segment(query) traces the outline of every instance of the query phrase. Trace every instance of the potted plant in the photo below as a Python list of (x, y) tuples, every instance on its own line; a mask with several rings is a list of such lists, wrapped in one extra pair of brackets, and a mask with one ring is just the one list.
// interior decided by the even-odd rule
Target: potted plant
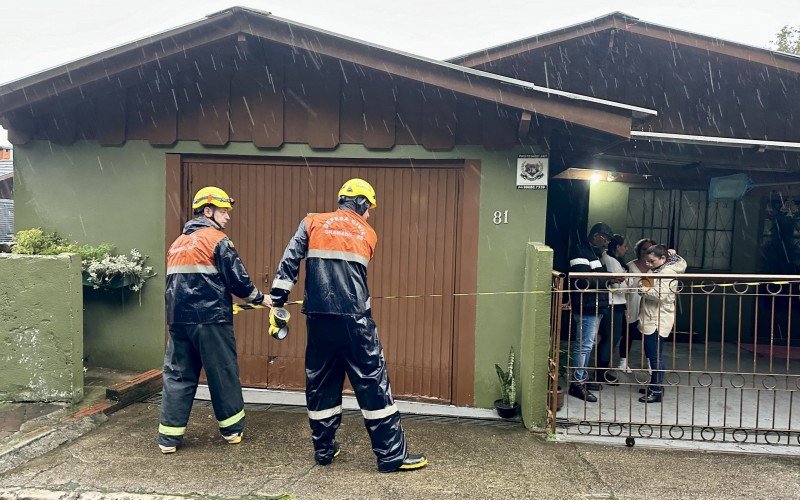
[(512, 418), (517, 415), (519, 409), (519, 405), (516, 400), (516, 386), (514, 376), (514, 351), (512, 346), (509, 353), (507, 371), (504, 371), (499, 364), (495, 364), (496, 371), (501, 384), (502, 398), (495, 401), (494, 405), (499, 416), (503, 418)]
[(127, 287), (133, 291), (139, 291), (147, 279), (153, 276), (152, 267), (144, 265), (147, 257), (133, 248), (128, 255), (113, 255), (113, 248), (110, 244), (104, 243), (98, 246), (80, 245), (60, 237), (57, 233), (46, 233), (39, 228), (18, 231), (13, 238), (14, 244), (12, 251), (19, 254), (40, 255), (57, 255), (61, 253), (76, 253), (81, 257), (84, 286), (90, 286), (94, 289), (111, 289)]

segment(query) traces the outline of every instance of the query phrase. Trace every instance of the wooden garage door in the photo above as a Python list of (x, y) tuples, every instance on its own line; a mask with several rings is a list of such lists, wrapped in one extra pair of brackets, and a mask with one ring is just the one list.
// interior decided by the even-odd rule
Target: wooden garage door
[[(358, 164), (344, 165), (299, 164), (288, 161), (265, 164), (262, 160), (196, 160), (185, 158), (183, 162), (184, 200), (204, 185), (218, 185), (237, 200), (228, 231), (255, 283), (264, 290), (268, 290), (284, 247), (306, 213), (331, 211), (336, 208), (336, 195), (344, 180), (359, 176), (372, 183), (378, 194), (378, 208), (371, 211), (370, 223), (377, 231), (379, 239), (375, 257), (369, 266), (369, 285), (373, 300), (373, 311), (385, 353), (394, 395), (451, 403), (453, 399), (454, 292), (456, 285), (459, 198), (463, 183), (463, 165)], [(294, 389), (304, 389), (305, 322), (299, 306), (288, 306), (293, 315), (290, 337), (282, 341), (273, 340), (265, 334), (266, 312), (250, 311), (235, 316), (235, 324), (242, 382), (245, 386)], [(289, 300), (303, 299), (304, 271)], [(419, 298), (387, 298), (408, 295), (423, 296)]]

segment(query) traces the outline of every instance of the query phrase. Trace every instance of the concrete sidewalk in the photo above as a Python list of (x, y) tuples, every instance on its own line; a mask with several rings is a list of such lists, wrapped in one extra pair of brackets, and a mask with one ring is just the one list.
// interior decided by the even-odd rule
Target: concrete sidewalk
[(303, 409), (248, 407), (245, 440), (241, 445), (226, 445), (219, 436), (209, 404), (196, 401), (184, 446), (174, 455), (161, 455), (154, 441), (158, 420), (158, 404), (137, 403), (112, 415), (99, 429), (0, 476), (0, 498), (109, 498), (176, 497), (336, 499), (461, 498), (693, 498), (704, 499), (729, 498), (800, 499), (800, 458), (720, 454), (585, 444), (549, 442), (518, 424), (409, 416), (403, 419), (411, 450), (426, 452), (432, 463), (427, 469), (406, 473), (380, 474), (375, 471), (375, 463), (360, 413), (346, 412), (338, 437), (344, 451), (329, 468), (313, 464), (308, 425)]

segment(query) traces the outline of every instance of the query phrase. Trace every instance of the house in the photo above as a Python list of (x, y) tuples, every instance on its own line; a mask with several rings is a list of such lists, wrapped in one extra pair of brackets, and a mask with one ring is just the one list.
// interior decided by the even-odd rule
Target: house
[[(547, 244), (555, 249), (556, 268), (565, 270), (567, 245), (586, 232), (587, 222), (603, 220), (634, 242), (645, 235), (679, 248), (693, 270), (705, 272), (783, 273), (789, 270), (771, 267), (775, 260), (767, 255), (754, 259), (768, 243), (771, 206), (777, 204), (778, 211), (800, 195), (800, 57), (650, 23), (618, 11), (589, 21), (453, 58), (450, 62), (554, 88), (657, 110), (659, 115), (636, 124), (630, 141), (623, 140), (609, 147), (599, 146), (588, 152), (579, 147), (565, 155), (561, 165), (550, 165), (554, 179), (549, 190)], [(709, 179), (743, 172), (758, 186), (737, 205), (730, 201), (712, 202), (708, 200)], [(792, 244), (800, 247), (800, 232)]]
[[(186, 25), (0, 86), (0, 118), (15, 146), (16, 229), (40, 226), (88, 244), (113, 243), (122, 253), (133, 247), (145, 253), (158, 276), (147, 283), (141, 294), (85, 292), (85, 355), (90, 365), (132, 369), (160, 367), (165, 344), (164, 305), (165, 251), (189, 216), (190, 197), (201, 185), (219, 185), (238, 200), (229, 232), (256, 284), (266, 290), (282, 251), (300, 219), (308, 212), (334, 209), (337, 189), (347, 177), (362, 176), (376, 187), (379, 205), (372, 218), (380, 239), (369, 279), (395, 396), (449, 405), (489, 407), (499, 393), (493, 363), (504, 361), (510, 345), (519, 346), (523, 298), (519, 295), (476, 296), (474, 292), (522, 290), (527, 242), (544, 240), (548, 190), (518, 188), (517, 163), (528, 155), (564, 156), (558, 148), (609, 148), (628, 139), (639, 122), (657, 114), (646, 106), (631, 106), (408, 54), (286, 20), (256, 10), (234, 7)], [(235, 317), (242, 383), (249, 388), (303, 388), (304, 323), (295, 320), (291, 336), (281, 343), (265, 335), (265, 313), (256, 310)], [(545, 187), (542, 157), (529, 161), (530, 181)]]
[[(800, 209), (800, 57), (658, 25), (617, 11), (593, 20), (457, 57), (449, 62), (562, 90), (654, 109), (659, 115), (636, 123), (629, 139), (605, 145), (563, 147), (577, 141), (577, 132), (567, 138), (551, 135), (551, 181), (548, 189), (546, 243), (554, 249), (554, 268), (568, 270), (568, 245), (585, 236), (588, 225), (603, 220), (632, 243), (646, 236), (677, 249), (689, 265), (688, 272), (673, 283), (677, 300), (675, 326), (664, 343), (664, 400), (651, 405), (641, 401), (639, 391), (650, 380), (641, 344), (628, 354), (641, 369), (628, 374), (620, 370), (596, 394), (596, 403), (569, 396), (560, 412), (555, 396), (550, 406), (551, 431), (559, 421), (564, 432), (608, 437), (633, 446), (635, 437), (784, 445), (796, 443), (800, 426), (792, 391), (800, 384), (800, 341), (796, 326), (800, 320)], [(553, 307), (553, 354), (576, 340), (573, 318), (580, 318), (580, 307)], [(580, 280), (574, 273), (568, 287), (580, 289)], [(612, 342), (609, 357), (621, 357)]]

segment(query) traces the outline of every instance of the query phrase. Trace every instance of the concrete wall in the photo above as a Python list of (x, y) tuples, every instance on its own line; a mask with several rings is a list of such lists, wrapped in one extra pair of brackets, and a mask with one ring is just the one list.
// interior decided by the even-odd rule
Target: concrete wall
[(0, 253), (0, 328), (0, 401), (65, 401), (76, 403), (83, 399), (83, 337), (81, 263), (78, 255), (66, 254), (55, 256), (26, 256)]
[[(135, 247), (150, 257), (149, 263), (159, 275), (146, 283), (140, 295), (121, 292), (112, 295), (87, 292), (85, 323), (87, 356), (91, 365), (142, 370), (161, 366), (164, 346), (164, 256), (166, 244), (164, 240), (165, 196), (165, 154), (243, 155), (267, 157), (407, 159), (476, 159), (481, 161), (482, 177), (480, 199), (478, 291), (521, 290), (524, 284), (525, 248), (528, 241), (543, 241), (545, 235), (546, 191), (516, 190), (516, 155), (540, 152), (528, 148), (492, 153), (476, 146), (459, 147), (447, 152), (430, 152), (419, 146), (398, 146), (387, 152), (370, 151), (359, 145), (342, 145), (333, 151), (315, 151), (304, 145), (290, 144), (276, 150), (261, 150), (248, 143), (232, 143), (223, 148), (206, 148), (196, 143), (180, 142), (171, 147), (153, 147), (142, 141), (129, 141), (122, 147), (102, 147), (82, 140), (66, 148), (39, 140), (15, 148), (15, 175), (16, 229), (40, 226), (49, 230), (55, 230), (78, 241), (93, 244), (110, 242), (123, 252)], [(497, 295), (478, 298), (475, 349), (475, 405), (489, 408), (500, 392), (493, 364), (505, 361), (510, 345), (519, 350), (520, 325), (522, 320), (522, 298), (518, 295)], [(493, 212), (509, 210), (507, 224), (493, 224)]]
[(523, 421), (527, 428), (545, 428), (547, 421), (547, 399), (550, 341), (550, 320), (553, 255), (552, 249), (540, 243), (528, 243), (526, 250), (525, 283), (524, 288), (527, 293), (524, 297), (519, 362), (519, 398)]
[(127, 143), (124, 147), (102, 147), (83, 141), (64, 147), (39, 141), (15, 148), (15, 230), (37, 227), (52, 231), (79, 242), (96, 245), (105, 241), (115, 245), (120, 254), (136, 248), (149, 257), (148, 263), (158, 275), (145, 284), (141, 294), (120, 290), (111, 293), (87, 290), (85, 304), (85, 353), (88, 365), (135, 370), (142, 370), (159, 367), (163, 358), (165, 333), (164, 296), (164, 258), (165, 170), (164, 153), (140, 141)]

